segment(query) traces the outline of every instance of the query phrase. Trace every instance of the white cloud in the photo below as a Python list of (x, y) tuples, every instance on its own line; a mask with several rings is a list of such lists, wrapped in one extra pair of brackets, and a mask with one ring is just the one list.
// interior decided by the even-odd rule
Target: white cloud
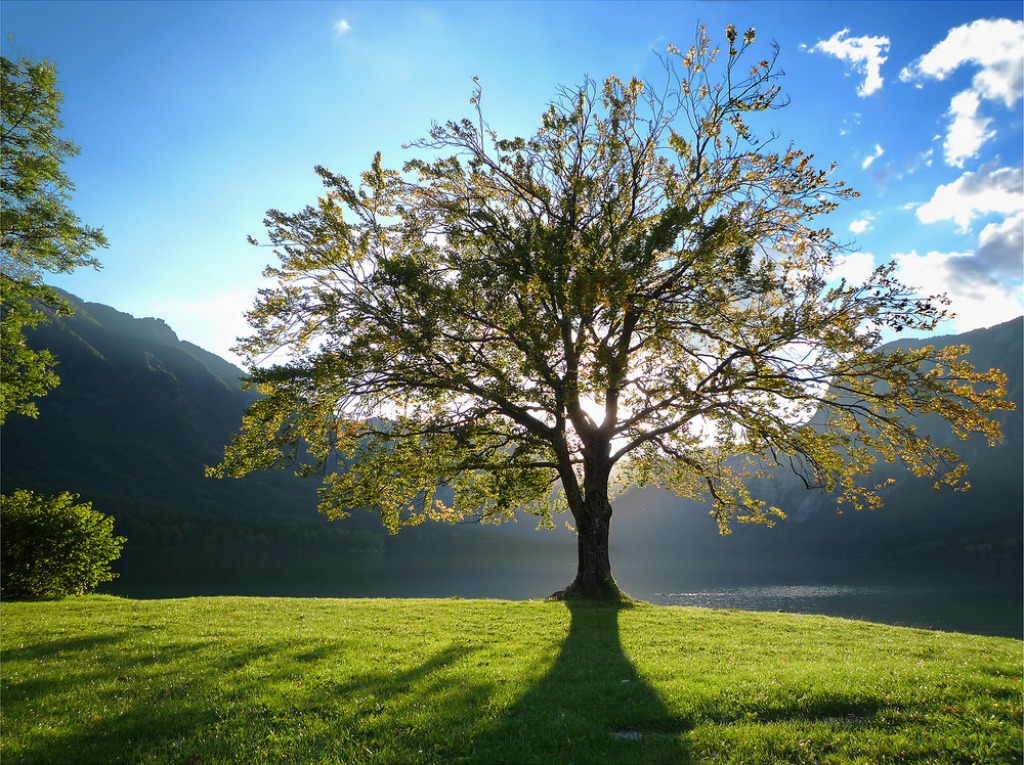
[(973, 257), (970, 253), (946, 253), (934, 251), (922, 256), (912, 251), (894, 256), (898, 264), (896, 275), (901, 281), (917, 289), (920, 295), (927, 296), (946, 294), (951, 302), (949, 308), (955, 315), (955, 331), (963, 332), (1008, 321), (1024, 313), (1024, 295), (1019, 282), (1008, 282), (990, 278), (965, 278), (961, 264), (963, 259)]
[(875, 267), (875, 260), (873, 254), (861, 252), (856, 252), (843, 257), (830, 274), (830, 280), (845, 279), (848, 284), (856, 285), (865, 283), (871, 275)]
[(897, 277), (907, 284), (917, 288), (922, 295), (947, 294), (951, 301), (950, 309), (956, 314), (956, 330), (961, 332), (1004, 322), (1024, 313), (1024, 208), (1000, 221), (986, 225), (979, 234), (977, 248), (972, 252), (930, 252), (923, 256), (914, 251), (893, 256), (898, 264)]
[(857, 89), (858, 96), (865, 97), (881, 89), (883, 81), (880, 71), (882, 65), (887, 59), (890, 42), (888, 37), (872, 37), (868, 36), (847, 38), (849, 29), (844, 28), (827, 40), (822, 40), (808, 50), (812, 52), (822, 52), (850, 63), (855, 71), (864, 75), (864, 81)]
[(961, 168), (965, 159), (975, 156), (982, 145), (997, 133), (988, 129), (991, 120), (980, 115), (983, 101), (997, 101), (1012, 109), (1024, 89), (1024, 22), (1005, 19), (983, 19), (951, 29), (945, 39), (901, 71), (900, 81), (909, 82), (929, 78), (941, 81), (962, 66), (969, 65), (981, 68), (972, 79), (971, 87), (953, 97), (949, 107), (950, 127), (944, 143), (946, 162)]
[(338, 36), (342, 36), (346, 34), (351, 30), (351, 25), (344, 19), (340, 19), (334, 26), (335, 34)]
[(862, 165), (862, 169), (866, 169), (870, 167), (877, 158), (881, 157), (884, 153), (883, 148), (878, 144), (876, 144), (873, 154), (870, 155), (863, 160)]
[(967, 90), (958, 94), (951, 100), (949, 112), (951, 119), (949, 130), (943, 142), (944, 152), (947, 163), (956, 167), (963, 167), (964, 160), (976, 156), (982, 145), (996, 135), (996, 131), (988, 129), (992, 119), (979, 116), (981, 102), (977, 93)]
[(850, 223), (849, 228), (850, 231), (855, 234), (861, 234), (871, 228), (871, 220), (869, 216), (868, 218), (860, 219), (854, 221)]
[(979, 93), (990, 99), (1001, 98), (1009, 108), (1020, 98), (1024, 80), (1022, 61), (1024, 57), (1024, 22), (1005, 19), (990, 20), (979, 20), (951, 29), (946, 38), (927, 53), (902, 70), (899, 78), (905, 82), (925, 76), (942, 80), (962, 65), (971, 63), (983, 68), (975, 78)]
[(988, 280), (1001, 280), (1019, 283), (1024, 280), (1024, 210), (998, 223), (991, 223), (985, 226), (979, 236), (979, 246), (973, 255), (953, 258), (949, 264), (955, 271), (968, 278), (978, 278)]
[(972, 218), (982, 215), (991, 214), (1015, 215), (1024, 209), (1024, 171), (1020, 168), (997, 168), (983, 167), (977, 172), (966, 172), (953, 182), (940, 186), (929, 201), (917, 207), (916, 214), (922, 223), (932, 223), (944, 220), (954, 220), (962, 232), (968, 231)]

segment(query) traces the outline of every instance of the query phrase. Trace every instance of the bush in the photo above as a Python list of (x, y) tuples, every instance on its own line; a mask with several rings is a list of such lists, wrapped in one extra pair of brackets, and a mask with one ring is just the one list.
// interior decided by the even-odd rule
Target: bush
[(0, 596), (7, 599), (27, 599), (56, 598), (74, 594), (82, 594), (94, 588), (101, 582), (112, 580), (117, 575), (110, 571), (110, 563), (119, 557), (125, 538), (113, 536), (113, 518), (93, 510), (90, 503), (74, 504), (79, 495), (65, 493), (55, 496), (36, 496), (32, 491), (18, 490), (12, 494), (0, 496)]

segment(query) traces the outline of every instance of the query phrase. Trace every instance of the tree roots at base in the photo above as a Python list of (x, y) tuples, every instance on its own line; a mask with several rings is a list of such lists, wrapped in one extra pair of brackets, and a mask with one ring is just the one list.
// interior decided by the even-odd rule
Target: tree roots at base
[(568, 601), (587, 601), (597, 603), (628, 605), (633, 605), (638, 602), (620, 589), (614, 579), (610, 578), (600, 582), (581, 582), (577, 579), (564, 588), (551, 594), (546, 600), (555, 602)]

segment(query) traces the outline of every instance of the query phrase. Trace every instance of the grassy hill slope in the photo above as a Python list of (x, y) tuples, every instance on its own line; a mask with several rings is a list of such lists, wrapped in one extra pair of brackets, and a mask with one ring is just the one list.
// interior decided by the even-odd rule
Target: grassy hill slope
[(208, 598), (143, 602), (91, 595), (57, 602), (1, 604), (2, 693), (0, 757), (6, 765), (21, 763), (189, 763), (345, 763), (351, 765), (406, 763), (803, 763), (911, 763), (992, 765), (1022, 761), (1021, 641), (915, 630), (820, 617), (639, 606), (627, 608), (542, 602)]

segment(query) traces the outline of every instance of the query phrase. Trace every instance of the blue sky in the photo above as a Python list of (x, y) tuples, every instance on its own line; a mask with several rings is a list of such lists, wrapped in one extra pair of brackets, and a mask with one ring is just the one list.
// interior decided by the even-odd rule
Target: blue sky
[(79, 296), (139, 316), (163, 317), (179, 336), (234, 361), (229, 349), (247, 329), (242, 313), (250, 307), (272, 253), (246, 245), (246, 235), (261, 237), (266, 209), (294, 210), (316, 199), (322, 187), (311, 169), (318, 163), (354, 179), (380, 149), (386, 164), (399, 165), (411, 155), (401, 145), (425, 135), (432, 121), (469, 116), (474, 75), (480, 77), (488, 120), (502, 134), (529, 134), (558, 87), (590, 78), (653, 76), (668, 42), (687, 47), (699, 22), (719, 41), (727, 23), (756, 28), (762, 50), (777, 41), (789, 105), (758, 123), (837, 170), (863, 196), (844, 204), (829, 222), (839, 237), (857, 246), (842, 268), (851, 278), (894, 258), (906, 283), (949, 294), (959, 318), (941, 328), (948, 333), (999, 323), (1023, 313), (1024, 183), (1022, 179), (1024, 32), (1021, 2), (276, 2), (4, 2), (0, 6), (3, 55), (52, 59), (59, 68), (66, 135), (83, 149), (66, 167), (77, 188), (71, 205), (86, 224), (103, 227), (112, 246), (98, 254), (105, 267), (52, 281)]

